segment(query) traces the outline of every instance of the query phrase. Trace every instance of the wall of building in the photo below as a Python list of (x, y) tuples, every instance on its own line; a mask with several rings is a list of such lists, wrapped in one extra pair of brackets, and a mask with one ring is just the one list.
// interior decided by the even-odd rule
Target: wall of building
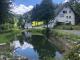
[(64, 7), (62, 11), (61, 9), (61, 11), (58, 15), (57, 17), (56, 15), (56, 21), (61, 22), (67, 23), (71, 22), (72, 25), (75, 25), (75, 15), (73, 11), (68, 7)]

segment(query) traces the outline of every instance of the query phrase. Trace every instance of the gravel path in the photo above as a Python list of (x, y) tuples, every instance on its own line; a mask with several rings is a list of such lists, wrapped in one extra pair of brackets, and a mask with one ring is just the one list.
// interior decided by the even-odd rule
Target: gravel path
[(60, 31), (71, 33), (76, 35), (80, 35), (80, 30), (62, 30)]

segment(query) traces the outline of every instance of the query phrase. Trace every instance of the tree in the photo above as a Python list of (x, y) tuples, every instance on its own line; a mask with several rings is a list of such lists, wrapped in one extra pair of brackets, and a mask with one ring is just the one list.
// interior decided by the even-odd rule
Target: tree
[(76, 24), (80, 23), (80, 2), (79, 4), (78, 0), (70, 0), (69, 3), (73, 10), (74, 10), (76, 17)]
[[(50, 20), (54, 18), (54, 11), (55, 7), (52, 1), (53, 0), (42, 0), (41, 4), (39, 6), (38, 4), (33, 8), (31, 17), (32, 19), (32, 21), (44, 21), (44, 24), (47, 25), (46, 31), (47, 35), (48, 35), (49, 30), (48, 25)], [(48, 36), (47, 36), (47, 37), (48, 37)]]
[(32, 21), (44, 21), (46, 25), (47, 24), (48, 25), (49, 20), (53, 18), (54, 18), (54, 3), (53, 5), (52, 0), (43, 0), (40, 5), (36, 4), (37, 5), (33, 8), (32, 13)]
[(10, 4), (11, 4), (10, 0), (0, 0), (0, 24), (4, 24), (8, 19), (9, 15)]
[(78, 16), (80, 17), (80, 3), (76, 2), (74, 6), (74, 9)]
[(19, 22), (18, 20), (18, 26), (23, 29), (24, 29), (25, 24), (26, 22), (23, 15), (19, 15), (18, 18)]
[(39, 15), (40, 20), (44, 21), (44, 24), (47, 25), (46, 30), (46, 36), (48, 39), (49, 35), (49, 29), (48, 25), (50, 20), (54, 18), (54, 11), (55, 7), (53, 3), (52, 4), (52, 0), (43, 0), (40, 5), (39, 8), (39, 13), (40, 17)]
[(37, 3), (36, 6), (33, 8), (31, 17), (32, 19), (30, 20), (35, 21), (39, 20), (39, 12), (38, 14), (39, 9), (39, 5)]
[(26, 12), (23, 16), (25, 17), (22, 17), (26, 20), (25, 21), (29, 23), (30, 21), (31, 23), (31, 11), (28, 11), (30, 12)]
[(48, 25), (49, 19), (50, 21), (53, 17), (54, 19), (54, 6), (52, 2), (52, 0), (43, 0), (40, 5), (39, 11), (40, 9), (39, 13), (40, 11), (39, 16), (40, 14), (40, 20), (43, 20), (47, 26), (48, 29)]
[(74, 10), (77, 14), (79, 16), (80, 16), (80, 12), (79, 14), (80, 8), (80, 3), (76, 0), (70, 0), (69, 3)]
[(73, 3), (77, 1), (75, 0), (69, 0), (69, 2), (73, 4)]
[[(31, 21), (40, 21), (40, 17), (39, 10), (40, 12), (39, 8), (39, 4), (35, 4), (37, 5), (33, 8), (31, 16)], [(37, 25), (36, 22), (35, 25)]]

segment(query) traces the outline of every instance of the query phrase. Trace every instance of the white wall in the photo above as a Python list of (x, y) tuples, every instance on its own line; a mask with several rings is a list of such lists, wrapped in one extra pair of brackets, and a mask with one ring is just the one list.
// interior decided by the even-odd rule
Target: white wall
[(31, 23), (27, 23), (26, 21), (24, 28), (26, 29), (27, 28), (32, 28), (32, 24)]
[[(66, 8), (65, 6), (62, 11), (57, 15), (59, 16), (56, 16), (55, 20), (59, 22), (63, 22), (66, 23), (70, 21), (72, 25), (75, 25), (75, 15), (73, 11), (68, 7)], [(67, 13), (63, 13), (63, 11), (67, 11)], [(69, 17), (70, 15), (71, 17), (70, 19)], [(68, 12), (71, 11), (71, 13)], [(68, 18), (66, 17), (67, 15), (68, 17)], [(62, 16), (64, 17), (61, 17)]]

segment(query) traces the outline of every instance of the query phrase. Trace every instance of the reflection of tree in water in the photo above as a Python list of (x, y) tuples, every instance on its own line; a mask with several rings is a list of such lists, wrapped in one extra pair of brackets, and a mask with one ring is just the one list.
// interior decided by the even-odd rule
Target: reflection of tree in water
[(19, 43), (23, 44), (23, 41), (30, 42), (31, 38), (30, 40), (31, 36), (30, 32), (22, 32), (21, 35), (17, 36), (17, 39), (21, 42)]
[(45, 58), (48, 57), (46, 58), (50, 57), (54, 57), (56, 49), (42, 36), (38, 35), (33, 35), (32, 37), (32, 41), (31, 42), (35, 49), (36, 50), (39, 52), (39, 55), (41, 59)]
[(21, 44), (23, 44), (23, 40), (27, 41), (27, 42), (32, 44), (33, 45), (35, 50), (37, 50), (38, 54), (39, 52), (40, 59), (45, 60), (43, 59), (47, 59), (50, 60), (47, 58), (51, 58), (49, 57), (54, 58), (55, 52), (56, 51), (55, 47), (52, 46), (44, 37), (45, 36), (37, 35), (32, 35), (31, 39), (30, 37), (26, 37), (24, 32), (22, 32), (22, 33), (19, 37), (18, 35), (18, 40), (20, 40)]

